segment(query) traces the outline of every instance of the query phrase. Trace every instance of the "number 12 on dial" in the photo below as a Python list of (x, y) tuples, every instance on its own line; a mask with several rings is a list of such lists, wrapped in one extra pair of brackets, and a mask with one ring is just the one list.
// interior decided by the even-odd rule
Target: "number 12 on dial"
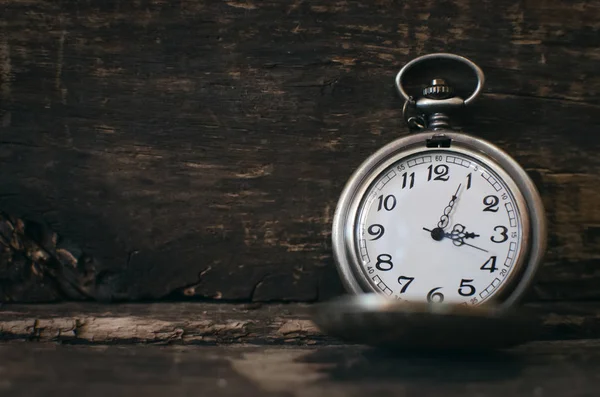
[(369, 175), (363, 183), (362, 196), (355, 196), (349, 208), (355, 208), (355, 235), (345, 240), (355, 247), (356, 256), (347, 256), (348, 265), (342, 274), (350, 275), (354, 280), (347, 283), (362, 291), (372, 291), (397, 299), (434, 303), (447, 302), (477, 305), (498, 297), (513, 288), (526, 263), (530, 226), (526, 203), (514, 180), (495, 163), (459, 147), (452, 150), (436, 149), (400, 153), (388, 161), (388, 165)]
[[(491, 301), (508, 307), (519, 301), (531, 283), (540, 265), (545, 251), (547, 234), (543, 204), (534, 183), (523, 168), (501, 148), (475, 135), (461, 133), (451, 129), (449, 109), (460, 110), (477, 97), (483, 84), (483, 72), (467, 59), (450, 54), (430, 54), (409, 63), (399, 72), (395, 80), (398, 91), (404, 99), (404, 117), (411, 128), (421, 130), (390, 142), (368, 157), (354, 172), (344, 187), (337, 204), (332, 226), (332, 248), (337, 269), (346, 290), (352, 293), (377, 293), (391, 298), (432, 304), (453, 303), (468, 305), (480, 305)], [(442, 58), (447, 61), (467, 64), (477, 77), (478, 83), (473, 93), (466, 99), (456, 96), (445, 80), (435, 78), (424, 90), (421, 98), (408, 95), (404, 88), (402, 79), (408, 69), (424, 61), (437, 61)]]

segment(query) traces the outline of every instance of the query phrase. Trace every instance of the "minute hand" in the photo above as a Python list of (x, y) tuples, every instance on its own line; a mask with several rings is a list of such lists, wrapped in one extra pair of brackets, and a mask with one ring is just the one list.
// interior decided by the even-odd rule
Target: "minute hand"
[(458, 198), (458, 192), (459, 192), (462, 185), (462, 182), (458, 187), (447, 206), (445, 207), (442, 215), (438, 223), (438, 228), (443, 229), (448, 225), (449, 221), (449, 216), (454, 206), (456, 201)]

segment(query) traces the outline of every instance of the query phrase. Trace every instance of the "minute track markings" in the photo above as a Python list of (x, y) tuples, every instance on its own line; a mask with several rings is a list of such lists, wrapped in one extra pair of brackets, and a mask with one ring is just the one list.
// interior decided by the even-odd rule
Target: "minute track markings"
[[(511, 275), (511, 268), (504, 265), (509, 256), (516, 258), (519, 248), (511, 253), (507, 252), (508, 245), (488, 243), (495, 248), (487, 246), (486, 242), (494, 232), (493, 227), (500, 225), (509, 226), (507, 210), (513, 206), (516, 224), (520, 225), (519, 214), (509, 190), (503, 185), (499, 191), (494, 185), (505, 182), (496, 176), (494, 169), (488, 170), (487, 165), (455, 156), (458, 160), (449, 159), (437, 160), (438, 154), (432, 153), (430, 162), (420, 162), (416, 164), (410, 160), (423, 157), (406, 158), (383, 170), (379, 178), (372, 181), (364, 196), (366, 200), (359, 206), (360, 216), (360, 243), (357, 247), (362, 255), (365, 275), (369, 275), (370, 284), (386, 295), (390, 294), (388, 288), (393, 290), (392, 298), (404, 300), (423, 299), (434, 288), (442, 287), (433, 293), (442, 292), (446, 301), (453, 300), (467, 304), (479, 304), (487, 299), (479, 297), (479, 293), (486, 290), (491, 297), (497, 288), (491, 285), (492, 279), (485, 275), (493, 273), (488, 270), (479, 270), (491, 256), (495, 256), (497, 270), (493, 272), (502, 283)], [(406, 234), (405, 228), (415, 223), (412, 219), (426, 213), (421, 209), (439, 206), (447, 206), (436, 214), (444, 219), (437, 218), (433, 226), (441, 220), (445, 228), (440, 235), (445, 247), (458, 246), (447, 251), (432, 262), (427, 261), (428, 252), (436, 252), (438, 248), (427, 248), (418, 255), (426, 255), (423, 259), (412, 256), (417, 253), (409, 247), (413, 240), (412, 233)], [(481, 213), (484, 208), (483, 198), (493, 194), (499, 198), (499, 211)], [(426, 266), (419, 270), (417, 264), (438, 263), (436, 267), (449, 262), (455, 265), (438, 267), (439, 270), (425, 270)], [(457, 281), (442, 269), (461, 269)], [(441, 164), (449, 164), (449, 172), (444, 168), (435, 173), (435, 167)], [(502, 230), (497, 229), (495, 241), (503, 240)], [(448, 194), (444, 204), (434, 197)], [(509, 236), (517, 235), (512, 226), (508, 232)], [(481, 175), (489, 183), (481, 183), (477, 175)], [(406, 186), (402, 190), (403, 176), (406, 172)], [(454, 250), (467, 253), (455, 257)], [(422, 228), (431, 235), (434, 228)], [(478, 292), (471, 296), (471, 286)], [(467, 228), (455, 222), (466, 222)], [(372, 280), (376, 275), (380, 281), (376, 283)], [(445, 184), (447, 175), (450, 183)], [(404, 246), (403, 240), (410, 244)], [(434, 180), (438, 176), (444, 179)], [(491, 262), (485, 267), (491, 268)], [(461, 287), (461, 280), (466, 280)], [(512, 241), (519, 241), (512, 237)]]
[[(396, 74), (395, 86), (404, 100), (402, 116), (411, 133), (403, 137), (396, 137), (371, 154), (354, 170), (344, 186), (334, 211), (331, 237), (334, 260), (345, 289), (352, 294), (377, 293), (408, 301), (479, 305), (489, 300), (504, 309), (515, 306), (531, 286), (545, 253), (547, 242), (547, 229), (543, 203), (534, 183), (519, 162), (493, 143), (468, 132), (455, 131), (454, 110), (462, 110), (479, 96), (485, 81), (483, 70), (469, 59), (453, 54), (437, 53), (415, 58)], [(407, 94), (404, 80), (409, 69), (418, 68), (424, 60), (428, 62), (457, 62), (469, 67), (476, 77), (477, 85), (470, 94), (456, 95), (451, 85), (444, 80), (443, 66), (419, 94), (411, 88), (411, 95)], [(441, 219), (439, 233), (432, 233), (438, 222), (451, 194), (464, 177), (459, 206), (450, 205), (451, 216)], [(358, 239), (362, 239), (371, 261), (364, 263), (358, 256)], [(387, 181), (384, 177), (393, 167), (398, 177)], [(466, 243), (477, 248), (453, 248)], [(423, 226), (429, 227), (429, 236), (419, 230)], [(511, 268), (501, 265), (512, 257)], [(485, 261), (492, 257), (496, 260), (484, 265)], [(440, 239), (451, 240), (437, 244)], [(487, 204), (482, 200), (489, 196)], [(483, 211), (485, 204), (489, 211)]]

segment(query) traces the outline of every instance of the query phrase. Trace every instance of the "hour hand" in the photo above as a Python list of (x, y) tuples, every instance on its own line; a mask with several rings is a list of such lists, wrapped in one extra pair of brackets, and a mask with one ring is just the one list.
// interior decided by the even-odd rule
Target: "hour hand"
[(446, 237), (450, 238), (455, 240), (458, 239), (462, 240), (472, 238), (472, 239), (481, 236), (472, 232), (466, 232), (466, 228), (464, 225), (460, 224), (456, 224), (450, 233), (446, 233)]
[(445, 233), (445, 237), (450, 238), (453, 242), (454, 245), (459, 246), (466, 245), (484, 252), (489, 252), (486, 250), (478, 247), (471, 244), (465, 242), (464, 240), (469, 238), (473, 239), (480, 236), (472, 232), (466, 232), (465, 226), (460, 224), (456, 224), (453, 229), (451, 233)]
[[(454, 245), (459, 246), (466, 245), (484, 252), (489, 252), (484, 249), (465, 242), (464, 239), (467, 238), (472, 238), (479, 237), (479, 235), (472, 233), (464, 233), (464, 237), (459, 237), (457, 233), (449, 233), (445, 232), (440, 228), (434, 228), (433, 230), (423, 227), (423, 230), (429, 232), (434, 240), (439, 241), (445, 238), (452, 240)], [(459, 225), (463, 228), (465, 226)]]

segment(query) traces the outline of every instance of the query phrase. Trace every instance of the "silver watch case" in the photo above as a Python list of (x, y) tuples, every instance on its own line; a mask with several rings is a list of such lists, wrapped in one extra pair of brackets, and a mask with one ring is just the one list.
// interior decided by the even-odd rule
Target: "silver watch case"
[(389, 143), (367, 158), (352, 175), (346, 184), (339, 199), (334, 216), (332, 230), (332, 246), (334, 258), (338, 273), (347, 292), (352, 294), (379, 293), (368, 281), (368, 276), (364, 274), (358, 257), (354, 234), (357, 211), (364, 193), (372, 181), (378, 176), (380, 171), (399, 159), (415, 152), (440, 149), (426, 147), (427, 140), (440, 133), (452, 140), (451, 147), (443, 149), (459, 151), (490, 164), (498, 173), (510, 176), (504, 180), (513, 192), (521, 212), (523, 227), (523, 246), (514, 266), (518, 267), (495, 297), (494, 303), (501, 308), (511, 307), (518, 303), (527, 291), (535, 277), (545, 254), (547, 239), (547, 230), (544, 206), (537, 189), (525, 170), (508, 154), (496, 146), (482, 139), (463, 133), (441, 130), (412, 134)]

